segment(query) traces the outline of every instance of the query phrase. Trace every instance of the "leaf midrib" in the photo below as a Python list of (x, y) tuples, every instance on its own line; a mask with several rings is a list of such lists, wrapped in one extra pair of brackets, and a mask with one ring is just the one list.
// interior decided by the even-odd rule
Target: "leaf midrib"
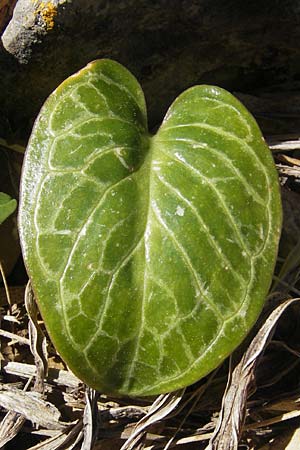
[[(149, 250), (147, 247), (147, 232), (150, 228), (151, 220), (151, 206), (152, 198), (151, 200), (152, 184), (152, 169), (154, 157), (154, 136), (151, 136), (148, 132), (146, 143), (147, 147), (145, 150), (145, 158), (142, 164), (139, 168), (133, 175), (136, 181), (139, 190), (145, 190), (145, 185), (147, 190), (146, 194), (142, 193), (140, 197), (142, 202), (145, 195), (147, 198), (147, 205), (145, 219), (144, 232), (141, 238), (144, 243), (143, 266), (143, 270), (139, 269), (135, 275), (136, 280), (143, 276), (142, 283), (143, 289), (141, 297), (140, 314), (140, 325), (138, 334), (136, 338), (135, 346), (132, 355), (133, 355), (128, 369), (126, 378), (121, 388), (130, 389), (130, 383), (138, 356), (140, 345), (140, 341), (142, 337), (144, 329), (144, 310), (146, 297), (147, 283), (147, 254)], [(139, 210), (142, 214), (145, 209), (142, 204)], [(139, 216), (140, 220), (144, 219)]]

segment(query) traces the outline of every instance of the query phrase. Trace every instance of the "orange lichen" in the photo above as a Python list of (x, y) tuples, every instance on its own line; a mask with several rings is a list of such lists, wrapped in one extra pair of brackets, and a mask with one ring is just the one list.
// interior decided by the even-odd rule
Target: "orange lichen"
[(55, 24), (54, 19), (56, 17), (57, 13), (57, 6), (54, 5), (50, 2), (41, 2), (38, 7), (37, 11), (41, 16), (45, 24), (47, 31), (53, 29)]

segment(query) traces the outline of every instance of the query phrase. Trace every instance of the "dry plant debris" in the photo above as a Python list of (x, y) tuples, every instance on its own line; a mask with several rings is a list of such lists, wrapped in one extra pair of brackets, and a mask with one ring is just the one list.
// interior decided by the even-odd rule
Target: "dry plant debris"
[[(30, 286), (24, 287), (7, 286), (3, 273), (4, 283), (0, 291), (0, 318), (1, 360), (2, 366), (0, 384), (0, 448), (40, 450), (76, 449), (87, 450), (152, 450), (176, 448), (180, 449), (233, 450), (241, 449), (258, 450), (296, 450), (300, 429), (300, 301), (300, 156), (300, 135), (293, 132), (300, 125), (300, 96), (293, 105), (293, 114), (288, 116), (282, 97), (276, 96), (254, 97), (241, 95), (242, 99), (265, 126), (268, 143), (274, 155), (281, 181), (284, 210), (283, 232), (273, 286), (264, 310), (255, 327), (246, 340), (222, 366), (208, 377), (183, 390), (153, 398), (109, 398), (83, 385), (63, 364), (50, 342), (36, 306)], [(283, 130), (283, 134), (272, 133), (272, 122), (274, 130)], [(279, 114), (273, 114), (274, 108), (279, 108)]]

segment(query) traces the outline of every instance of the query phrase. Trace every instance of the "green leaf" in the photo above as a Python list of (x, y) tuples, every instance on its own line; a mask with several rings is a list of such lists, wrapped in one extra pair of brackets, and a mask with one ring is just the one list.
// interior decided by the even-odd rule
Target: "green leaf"
[(0, 192), (0, 224), (15, 211), (17, 204), (16, 200), (11, 198), (8, 194), (7, 194)]
[(134, 77), (116, 62), (101, 60), (92, 63), (65, 81), (47, 100), (36, 122), (25, 157), (19, 224), (24, 257), (45, 323), (58, 352), (77, 376), (91, 386), (104, 392), (134, 395), (150, 395), (174, 390), (198, 380), (220, 364), (245, 337), (260, 312), (271, 282), (281, 225), (281, 208), (277, 175), (271, 155), (253, 118), (231, 94), (217, 87), (197, 86), (181, 94), (170, 108), (157, 134), (152, 137), (148, 133), (143, 92)]

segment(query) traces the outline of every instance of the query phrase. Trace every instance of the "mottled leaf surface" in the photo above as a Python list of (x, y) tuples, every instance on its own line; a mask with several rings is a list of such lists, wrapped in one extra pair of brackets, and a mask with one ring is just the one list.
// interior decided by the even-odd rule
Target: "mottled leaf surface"
[(171, 391), (194, 382), (209, 373), (242, 341), (259, 314), (271, 281), (281, 224), (281, 211), (277, 175), (270, 153), (252, 116), (231, 94), (219, 88), (208, 86), (197, 86), (186, 91), (173, 103), (156, 135), (151, 137), (147, 129), (146, 111), (143, 93), (135, 78), (123, 67), (109, 60), (100, 60), (92, 63), (63, 83), (47, 100), (36, 122), (26, 154), (22, 182), (20, 229), (24, 257), (41, 311), (53, 341), (61, 355), (75, 374), (91, 386), (102, 391), (133, 395), (148, 395)]
[(0, 192), (0, 224), (15, 211), (17, 204), (16, 200), (11, 198), (9, 195), (2, 192)]

